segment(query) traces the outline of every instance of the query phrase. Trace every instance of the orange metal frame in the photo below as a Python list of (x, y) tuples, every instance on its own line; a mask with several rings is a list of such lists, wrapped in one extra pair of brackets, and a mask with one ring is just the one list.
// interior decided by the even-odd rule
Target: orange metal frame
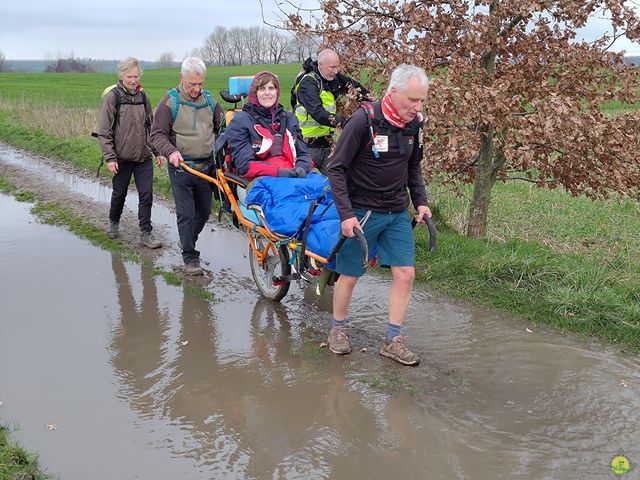
[[(284, 239), (263, 226), (258, 225), (249, 220), (244, 216), (236, 198), (231, 189), (229, 182), (241, 185), (241, 184), (226, 176), (222, 169), (216, 169), (216, 178), (210, 176), (191, 168), (182, 161), (180, 165), (182, 169), (215, 185), (224, 192), (231, 204), (240, 224), (242, 225), (248, 237), (254, 232), (262, 235), (269, 241), (262, 251), (258, 251), (255, 246), (255, 243), (249, 238), (252, 251), (261, 266), (267, 257), (270, 249), (276, 249), (274, 244)], [(328, 263), (327, 259), (309, 250), (305, 249), (305, 255), (316, 260), (321, 263)], [(301, 243), (291, 240), (287, 245), (293, 250), (300, 250)], [(272, 253), (277, 254), (277, 251)]]

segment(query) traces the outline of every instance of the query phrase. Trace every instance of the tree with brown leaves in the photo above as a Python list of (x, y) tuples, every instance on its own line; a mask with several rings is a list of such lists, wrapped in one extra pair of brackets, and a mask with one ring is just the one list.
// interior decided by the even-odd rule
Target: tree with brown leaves
[[(640, 20), (635, 2), (618, 0), (550, 1), (514, 0), (438, 1), (416, 0), (324, 0), (320, 2), (321, 17), (308, 22), (309, 14), (298, 10), (289, 12), (287, 27), (298, 32), (322, 35), (324, 45), (339, 50), (344, 64), (353, 76), (366, 69), (370, 83), (387, 77), (390, 71), (402, 62), (417, 64), (426, 69), (432, 78), (427, 115), (424, 171), (428, 178), (439, 176), (452, 184), (473, 183), (473, 194), (468, 217), (467, 236), (475, 238), (484, 236), (492, 187), (497, 180), (520, 179), (550, 188), (563, 187), (572, 194), (602, 199), (614, 195), (640, 198), (640, 111), (634, 109), (615, 115), (604, 115), (602, 105), (614, 100), (632, 103), (638, 101), (638, 71), (623, 64), (621, 54), (608, 52), (613, 41), (622, 34), (632, 40), (640, 39)], [(591, 42), (580, 41), (576, 33), (595, 15), (609, 18), (614, 31)]]

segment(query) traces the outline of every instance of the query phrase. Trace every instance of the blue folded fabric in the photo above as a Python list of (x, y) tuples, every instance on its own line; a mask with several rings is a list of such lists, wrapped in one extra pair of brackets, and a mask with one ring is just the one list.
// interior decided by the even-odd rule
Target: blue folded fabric
[(318, 204), (312, 216), (311, 225), (307, 241), (307, 249), (323, 257), (327, 257), (340, 237), (340, 219), (331, 194), (328, 177), (313, 173), (304, 178), (258, 177), (247, 194), (246, 205), (259, 205), (263, 211), (269, 230), (284, 236), (292, 236), (306, 220), (311, 202), (317, 200)]

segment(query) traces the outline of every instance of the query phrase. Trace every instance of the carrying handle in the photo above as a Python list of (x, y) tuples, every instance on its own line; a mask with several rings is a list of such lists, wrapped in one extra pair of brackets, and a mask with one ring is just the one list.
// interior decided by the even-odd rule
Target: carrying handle
[[(361, 265), (363, 269), (366, 269), (369, 263), (368, 258), (368, 245), (365, 237), (363, 231), (357, 228), (354, 228), (353, 231), (360, 245), (361, 257)], [(343, 245), (347, 238), (342, 234), (340, 238), (328, 256), (326, 261), (330, 262), (333, 261), (336, 255)]]
[[(436, 243), (437, 231), (432, 219), (432, 218), (424, 214), (422, 218), (424, 220), (429, 230), (429, 251), (433, 253), (436, 249)], [(414, 228), (418, 223), (414, 218), (412, 221), (412, 228)]]

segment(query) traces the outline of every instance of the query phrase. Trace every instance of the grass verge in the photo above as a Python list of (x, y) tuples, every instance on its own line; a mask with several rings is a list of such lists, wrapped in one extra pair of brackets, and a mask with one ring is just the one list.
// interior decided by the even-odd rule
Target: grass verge
[[(14, 112), (0, 110), (0, 139), (13, 145), (54, 158), (60, 159), (76, 167), (92, 173), (96, 172), (101, 161), (101, 154), (97, 140), (89, 137), (62, 138), (46, 132), (41, 129), (34, 129), (22, 125)], [(154, 193), (168, 199), (173, 199), (170, 182), (166, 168), (159, 168), (156, 165), (153, 182)], [(105, 178), (111, 179), (112, 175), (104, 164), (100, 170), (100, 175)]]
[(51, 478), (43, 472), (38, 465), (37, 455), (29, 453), (17, 443), (10, 438), (10, 430), (8, 426), (4, 425), (0, 425), (0, 479), (12, 480), (14, 479), (45, 480)]
[(597, 261), (587, 256), (557, 252), (536, 242), (516, 240), (501, 242), (485, 240), (471, 240), (445, 228), (440, 232), (437, 252), (428, 252), (427, 236), (421, 228), (416, 234), (416, 279), (436, 286), (450, 295), (519, 314), (525, 319), (537, 325), (547, 325), (562, 331), (570, 331), (618, 345), (623, 349), (640, 352), (640, 265), (629, 260)]

